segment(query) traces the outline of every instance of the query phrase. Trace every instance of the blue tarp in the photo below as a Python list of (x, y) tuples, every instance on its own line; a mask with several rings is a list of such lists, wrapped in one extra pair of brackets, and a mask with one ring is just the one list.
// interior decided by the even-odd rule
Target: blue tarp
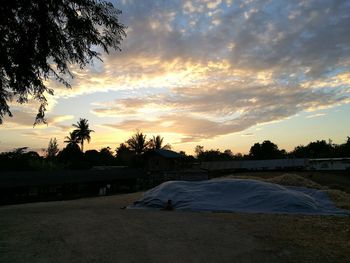
[(224, 179), (222, 180), (212, 180), (196, 182), (180, 181), (172, 181), (166, 182), (144, 193), (143, 197), (128, 208), (135, 209), (161, 209), (165, 207), (168, 200), (171, 200), (172, 206), (175, 210), (200, 211), (214, 211), (229, 212), (252, 213), (272, 213), (295, 214), (330, 215), (350, 215), (349, 211), (344, 210), (337, 208), (329, 198), (326, 191), (301, 187), (285, 186), (256, 180), (246, 179)]

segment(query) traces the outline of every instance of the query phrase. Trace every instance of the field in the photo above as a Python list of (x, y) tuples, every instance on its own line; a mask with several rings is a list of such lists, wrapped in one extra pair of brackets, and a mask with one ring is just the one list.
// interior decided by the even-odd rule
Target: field
[[(223, 213), (200, 213), (160, 211), (129, 210), (120, 208), (138, 199), (142, 193), (120, 195), (64, 201), (16, 205), (0, 207), (0, 262), (148, 262), (350, 262), (350, 217), (249, 214)], [(317, 174), (312, 174), (313, 181), (324, 187), (349, 189), (349, 177), (341, 175), (332, 178), (332, 175), (322, 174), (316, 180)], [(249, 174), (245, 173), (238, 176), (249, 177), (271, 178), (282, 174), (272, 173)], [(298, 174), (304, 178), (310, 178), (308, 174)]]

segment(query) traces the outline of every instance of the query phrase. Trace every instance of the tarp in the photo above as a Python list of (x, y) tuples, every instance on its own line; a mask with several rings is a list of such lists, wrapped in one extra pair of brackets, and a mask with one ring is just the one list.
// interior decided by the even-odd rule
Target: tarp
[(338, 209), (329, 198), (326, 191), (307, 188), (303, 187), (283, 186), (277, 184), (248, 179), (225, 179), (221, 180), (212, 180), (195, 182), (181, 181), (168, 181), (144, 193), (143, 197), (127, 208), (134, 209), (164, 209), (169, 199), (174, 210), (199, 211), (238, 212), (243, 213), (273, 213), (296, 214), (329, 215), (350, 215), (349, 211)]

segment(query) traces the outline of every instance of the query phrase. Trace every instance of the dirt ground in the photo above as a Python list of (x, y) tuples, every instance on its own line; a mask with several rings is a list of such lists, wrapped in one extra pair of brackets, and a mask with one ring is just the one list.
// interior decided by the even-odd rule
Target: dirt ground
[(350, 217), (318, 216), (303, 216), (221, 213), (197, 213), (170, 211), (152, 211), (119, 209), (138, 199), (142, 193), (129, 194), (65, 201), (17, 205), (0, 207), (0, 262), (48, 263), (55, 262), (205, 262), (350, 262)]

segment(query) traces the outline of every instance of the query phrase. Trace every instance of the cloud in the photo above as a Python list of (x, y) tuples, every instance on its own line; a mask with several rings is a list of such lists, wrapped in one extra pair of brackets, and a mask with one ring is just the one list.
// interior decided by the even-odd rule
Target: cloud
[[(122, 20), (128, 27), (128, 35), (122, 46), (122, 52), (111, 52), (109, 56), (103, 55), (103, 63), (97, 61), (83, 70), (73, 66), (71, 69), (75, 76), (71, 81), (72, 89), (68, 89), (53, 81), (49, 81), (48, 85), (55, 88), (55, 98), (65, 98), (98, 92), (114, 91), (128, 93), (127, 96), (112, 98), (107, 102), (97, 102), (91, 112), (99, 117), (121, 117), (118, 123), (105, 123), (106, 126), (125, 130), (139, 128), (147, 130), (180, 133), (184, 141), (205, 139), (241, 131), (258, 124), (282, 120), (303, 111), (312, 111), (350, 102), (350, 26), (350, 1), (326, 0), (294, 1), (260, 0), (238, 1), (160, 1), (151, 1), (122, 1), (118, 7), (123, 10)], [(20, 115), (17, 124), (28, 124), (28, 120)], [(62, 123), (58, 122), (54, 126), (67, 129)]]
[(36, 116), (33, 112), (29, 112), (25, 111), (26, 108), (17, 107), (14, 111), (12, 109), (13, 117), (5, 117), (4, 120), (4, 124), (2, 124), (2, 127), (6, 129), (31, 129), (35, 127), (39, 129), (44, 129), (52, 127), (63, 127), (61, 123), (74, 118), (74, 116), (72, 115), (62, 115), (50, 114), (46, 116), (49, 120), (47, 124), (45, 124), (41, 123), (34, 126), (35, 116)]
[[(133, 130), (138, 128), (150, 133), (163, 132), (170, 132), (182, 134), (185, 138), (193, 140), (199, 140), (211, 138), (221, 135), (242, 131), (252, 126), (263, 123), (271, 122), (284, 119), (294, 115), (303, 110), (313, 110), (330, 106), (342, 102), (346, 98), (337, 96), (328, 92), (305, 89), (298, 86), (283, 87), (269, 86), (251, 86), (241, 83), (242, 87), (235, 82), (236, 86), (227, 85), (226, 87), (220, 86), (208, 88), (207, 90), (195, 88), (194, 87), (177, 89), (169, 94), (162, 94), (155, 98), (144, 99), (143, 104), (137, 103), (134, 108), (130, 105), (130, 115), (134, 115), (134, 119), (126, 120), (114, 125), (106, 124), (107, 126), (125, 130)], [(141, 115), (137, 113), (137, 109), (146, 107), (151, 104), (157, 104), (167, 110), (160, 112), (160, 117), (154, 119), (146, 116), (141, 119)], [(127, 104), (127, 99), (123, 99), (122, 103)], [(105, 110), (104, 115), (110, 114)]]
[(130, 99), (125, 99), (115, 100), (110, 102), (104, 103), (98, 103), (94, 105), (100, 106), (100, 108), (96, 108), (92, 110), (93, 113), (99, 116), (109, 116), (111, 117), (123, 115), (129, 115), (136, 114), (139, 110), (145, 106), (145, 104), (150, 104), (152, 103), (148, 103), (141, 98), (128, 98)]
[(142, 88), (149, 89), (162, 86), (166, 88), (188, 84), (183, 82), (195, 80), (195, 76), (191, 77), (192, 70), (214, 63), (226, 61), (231, 69), (248, 71), (252, 74), (267, 72), (276, 80), (301, 84), (302, 81), (329, 78), (334, 69), (347, 72), (350, 65), (349, 50), (350, 34), (348, 25), (350, 24), (350, 4), (346, 1), (318, 0), (303, 2), (291, 2), (287, 4), (281, 1), (258, 0), (260, 1), (235, 1), (231, 4), (218, 1), (168, 1), (143, 1), (139, 3), (132, 1), (126, 1), (119, 6), (123, 11), (122, 21), (129, 26), (128, 36), (123, 43), (122, 52), (114, 52), (103, 56), (104, 64), (97, 60), (83, 71), (76, 67), (71, 67), (76, 77), (71, 81), (73, 89), (67, 89), (51, 80), (50, 85), (55, 86), (57, 97), (66, 97), (101, 91)]
[(313, 118), (322, 117), (326, 115), (325, 113), (319, 113), (317, 114), (309, 115), (305, 118)]
[(35, 140), (38, 140), (48, 142), (50, 138), (51, 138), (49, 134), (45, 133), (41, 133), (40, 131), (26, 131), (28, 132), (23, 132), (21, 135), (25, 137), (29, 137), (31, 139), (35, 138)]
[[(348, 1), (308, 1), (307, 3), (293, 2), (286, 4), (281, 1), (254, 1), (244, 8), (250, 15), (236, 31), (228, 28), (222, 28), (223, 32), (229, 33), (236, 44), (232, 51), (231, 62), (240, 67), (254, 68), (255, 70), (272, 69), (277, 78), (290, 77), (297, 73), (296, 79), (304, 73), (306, 77), (315, 78), (321, 77), (345, 62), (348, 66), (349, 53), (348, 44), (350, 40), (349, 29), (346, 25), (350, 23), (349, 11), (350, 7)], [(224, 18), (223, 25), (234, 24), (242, 21), (241, 12), (233, 12)]]
[(125, 120), (120, 123), (116, 124), (105, 124), (105, 126), (118, 129), (129, 130), (142, 129), (142, 131), (149, 133), (163, 133), (168, 132), (182, 134), (183, 136), (182, 142), (189, 140), (198, 140), (208, 138), (215, 136), (219, 134), (223, 134), (232, 129), (234, 129), (234, 125), (221, 124), (213, 121), (193, 117), (185, 116), (174, 114), (175, 115), (163, 116), (158, 118), (154, 120), (142, 120), (138, 119), (132, 120)]
[[(200, 140), (241, 131), (258, 124), (268, 123), (286, 119), (302, 111), (314, 111), (318, 109), (322, 109), (349, 102), (348, 92), (342, 88), (343, 82), (339, 87), (335, 86), (330, 89), (327, 85), (318, 87), (314, 89), (307, 85), (277, 83), (269, 74), (250, 76), (248, 72), (241, 71), (238, 75), (220, 64), (215, 66), (211, 64), (211, 70), (206, 69), (204, 74), (193, 85), (182, 87), (172, 88), (162, 93), (154, 94), (140, 98), (132, 97), (99, 104), (99, 108), (93, 111), (104, 117), (124, 114), (129, 120), (125, 120), (115, 125), (106, 124), (106, 126), (126, 130), (132, 130), (139, 128), (148, 132), (172, 132), (182, 134), (184, 140)], [(156, 109), (156, 115), (150, 116), (144, 113)], [(222, 68), (218, 72), (216, 68)]]

